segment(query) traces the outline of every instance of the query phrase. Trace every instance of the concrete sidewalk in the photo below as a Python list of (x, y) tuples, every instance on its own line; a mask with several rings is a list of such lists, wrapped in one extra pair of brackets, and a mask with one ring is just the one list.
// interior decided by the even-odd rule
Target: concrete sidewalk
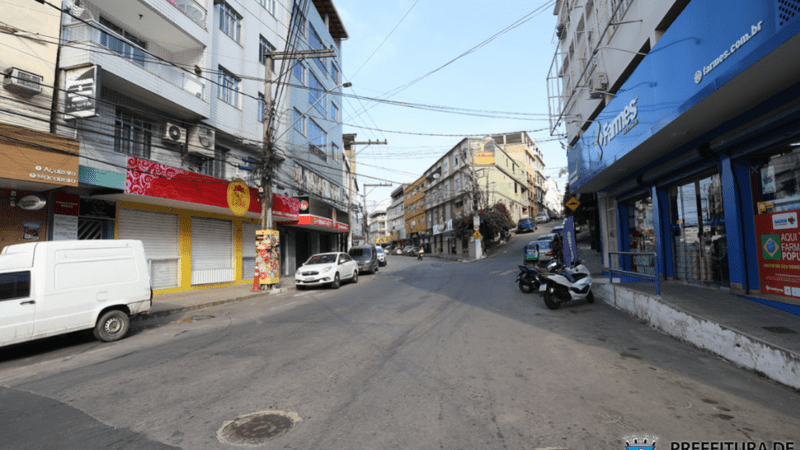
[(584, 260), (593, 274), (594, 282), (593, 290), (596, 297), (644, 321), (667, 334), (712, 352), (736, 364), (791, 387), (800, 389), (800, 316), (774, 308), (728, 292), (690, 285), (679, 281), (661, 281), (660, 296), (655, 295), (655, 282), (610, 283), (607, 273), (603, 275), (602, 261), (598, 253), (579, 245), (579, 257)]
[[(255, 299), (261, 299), (265, 300), (290, 295), (296, 291), (292, 277), (291, 282), (285, 281), (279, 285), (280, 287), (271, 291), (252, 291), (252, 284), (202, 289), (179, 293), (156, 295), (153, 299), (153, 304), (150, 315), (137, 317), (137, 320), (145, 320), (151, 318), (167, 316), (224, 304), (234, 302)], [(291, 287), (286, 287), (287, 283)]]

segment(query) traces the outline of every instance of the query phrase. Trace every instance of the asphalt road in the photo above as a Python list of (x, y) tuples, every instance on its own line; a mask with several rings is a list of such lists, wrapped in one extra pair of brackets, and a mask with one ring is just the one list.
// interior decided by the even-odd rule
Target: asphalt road
[(128, 338), (117, 343), (99, 344), (85, 333), (4, 350), (0, 358), (0, 444), (2, 449), (230, 449), (235, 447), (218, 441), (217, 433), (226, 421), (258, 411), (295, 412), (302, 420), (290, 431), (258, 448), (274, 449), (624, 449), (623, 437), (634, 433), (656, 435), (663, 450), (678, 441), (797, 441), (800, 434), (800, 394), (660, 333), (603, 303), (571, 303), (554, 312), (547, 309), (537, 294), (522, 294), (514, 283), (524, 244), (535, 237), (529, 234), (517, 237), (485, 261), (464, 263), (390, 255), (388, 266), (336, 291), (315, 289), (260, 301), (247, 301), (139, 323)]

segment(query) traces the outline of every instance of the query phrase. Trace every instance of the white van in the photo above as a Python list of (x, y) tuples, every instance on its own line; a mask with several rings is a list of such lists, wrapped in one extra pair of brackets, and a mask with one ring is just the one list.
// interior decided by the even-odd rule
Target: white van
[(129, 316), (148, 312), (152, 305), (152, 291), (142, 242), (135, 240), (75, 240), (17, 244), (5, 247), (0, 254), (0, 346), (8, 345), (94, 327), (94, 334), (97, 339), (107, 342), (123, 338), (129, 330)]

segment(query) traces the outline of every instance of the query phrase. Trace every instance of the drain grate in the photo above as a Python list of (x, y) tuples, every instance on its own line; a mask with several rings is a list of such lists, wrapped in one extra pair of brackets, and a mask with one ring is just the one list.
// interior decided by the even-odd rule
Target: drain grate
[(791, 329), (785, 327), (779, 326), (775, 326), (777, 327), (762, 327), (766, 330), (774, 333), (781, 334), (788, 334), (797, 333), (797, 332)]
[(293, 428), (301, 419), (297, 414), (280, 411), (261, 411), (237, 418), (231, 421), (225, 422), (217, 434), (220, 442), (229, 444), (247, 446), (259, 445), (269, 440), (282, 436)]

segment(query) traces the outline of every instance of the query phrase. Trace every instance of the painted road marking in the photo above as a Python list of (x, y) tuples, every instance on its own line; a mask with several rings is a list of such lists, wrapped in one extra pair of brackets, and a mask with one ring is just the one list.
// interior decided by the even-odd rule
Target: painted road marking
[(517, 269), (513, 269), (502, 273), (501, 275), (506, 275), (514, 273), (518, 270)]

